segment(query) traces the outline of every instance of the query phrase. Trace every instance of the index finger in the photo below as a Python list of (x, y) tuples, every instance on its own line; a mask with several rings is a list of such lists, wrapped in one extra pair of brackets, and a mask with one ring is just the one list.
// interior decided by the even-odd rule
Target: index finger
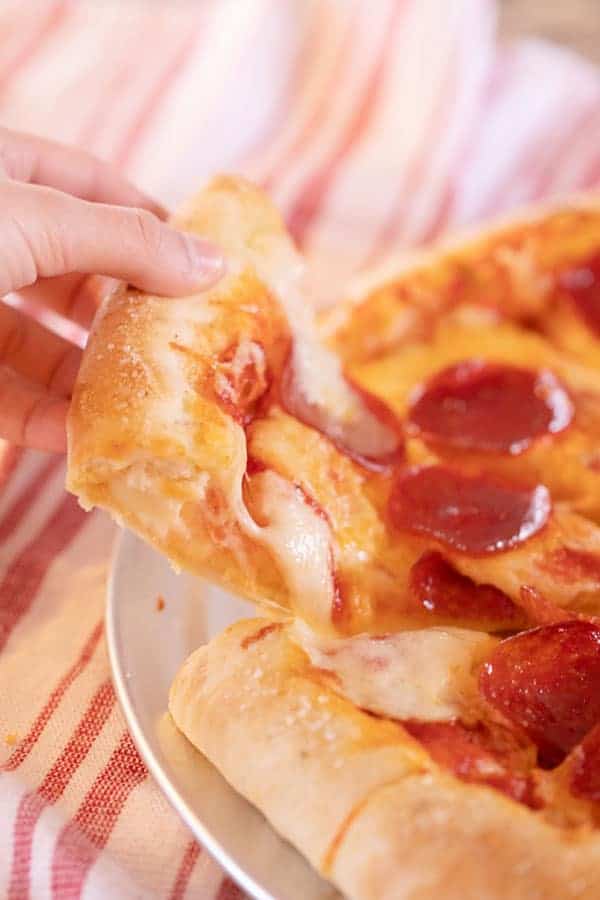
[(167, 211), (153, 199), (135, 187), (113, 166), (78, 148), (34, 136), (0, 128), (0, 159), (6, 172), (11, 179), (55, 188), (85, 200), (108, 204), (146, 208), (163, 219), (167, 217)]

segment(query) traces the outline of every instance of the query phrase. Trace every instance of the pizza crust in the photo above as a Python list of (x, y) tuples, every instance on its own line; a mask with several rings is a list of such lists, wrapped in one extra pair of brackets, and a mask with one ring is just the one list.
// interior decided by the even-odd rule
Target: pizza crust
[[(344, 303), (323, 312), (321, 319), (322, 332), (328, 336), (335, 335), (342, 325), (351, 319), (353, 308), (386, 287), (399, 282), (408, 276), (436, 265), (441, 258), (460, 256), (466, 258), (485, 253), (494, 244), (503, 242), (517, 230), (541, 224), (551, 216), (560, 216), (566, 212), (587, 213), (595, 220), (600, 212), (600, 195), (586, 193), (558, 199), (544, 204), (522, 208), (517, 212), (509, 212), (486, 223), (479, 223), (459, 229), (426, 246), (406, 250), (393, 255), (353, 278), (344, 295)], [(594, 229), (591, 242), (594, 247), (600, 239), (600, 222)], [(538, 297), (544, 287), (541, 283)]]
[(411, 775), (401, 781), (374, 792), (348, 824), (328, 874), (352, 899), (361, 900), (525, 900), (593, 900), (597, 897), (600, 874), (600, 838), (588, 829), (565, 832), (548, 824), (536, 814), (491, 790), (461, 783), (439, 775)]
[(357, 900), (482, 900), (555, 900), (596, 898), (600, 874), (600, 836), (589, 827), (563, 828), (550, 824), (541, 812), (534, 812), (488, 787), (463, 783), (440, 769), (423, 749), (397, 723), (366, 714), (341, 695), (328, 675), (312, 665), (307, 655), (291, 637), (287, 626), (261, 619), (238, 622), (188, 659), (172, 686), (169, 709), (178, 729), (213, 762), (233, 787), (259, 808), (283, 836), (292, 842), (321, 874), (333, 881), (348, 897)]
[(261, 618), (237, 623), (209, 644), (199, 649), (188, 659), (174, 681), (170, 695), (169, 710), (178, 728), (208, 757), (230, 783), (264, 813), (278, 831), (298, 847), (314, 866), (320, 871), (343, 822), (374, 788), (394, 782), (408, 773), (429, 766), (426, 754), (407, 735), (404, 747), (398, 744), (396, 726), (370, 718), (326, 686), (299, 646), (287, 638), (285, 627)]
[[(459, 289), (462, 267), (492, 260), (494, 264), (488, 271), (491, 278), (484, 277), (484, 287), (474, 304), (463, 308), (458, 315), (484, 321), (499, 310), (494, 302), (495, 282), (509, 286), (500, 308), (501, 314), (520, 321), (533, 322), (562, 350), (566, 350), (591, 367), (599, 367), (600, 340), (594, 336), (561, 305), (554, 309), (549, 306), (552, 268), (600, 251), (600, 195), (576, 196), (509, 214), (484, 226), (480, 224), (460, 231), (425, 248), (402, 253), (355, 277), (344, 292), (343, 301), (323, 312), (319, 320), (322, 336), (337, 349), (347, 364), (359, 363), (395, 347), (401, 347), (427, 333), (432, 318), (445, 311), (446, 305), (438, 276), (441, 265), (448, 265)], [(408, 302), (404, 287), (409, 282), (418, 283), (418, 303)], [(513, 245), (524, 234), (526, 243), (518, 248)]]

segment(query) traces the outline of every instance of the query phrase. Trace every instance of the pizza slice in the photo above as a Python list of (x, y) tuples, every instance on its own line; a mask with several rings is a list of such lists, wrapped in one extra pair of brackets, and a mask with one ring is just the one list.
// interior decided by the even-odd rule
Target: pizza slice
[(350, 898), (374, 900), (442, 897), (446, 900), (522, 900), (528, 898), (593, 900), (597, 895), (600, 872), (600, 630), (590, 622), (574, 621), (542, 626), (502, 641), (474, 630), (432, 628), (387, 635), (335, 639), (318, 637), (303, 625), (258, 619), (239, 622), (189, 657), (172, 686), (169, 708), (176, 725), (309, 861)]
[[(453, 331), (422, 349), (416, 337), (405, 355), (372, 356), (364, 368), (343, 370), (339, 358), (318, 340), (304, 281), (303, 264), (272, 205), (260, 191), (237, 178), (216, 179), (177, 220), (222, 245), (230, 264), (227, 276), (208, 293), (172, 301), (121, 289), (107, 300), (93, 328), (74, 393), (70, 416), (68, 486), (86, 506), (103, 506), (179, 565), (283, 614), (296, 613), (321, 632), (348, 634), (440, 623), (504, 631), (565, 617), (600, 613), (600, 528), (585, 514), (597, 513), (596, 474), (588, 463), (596, 433), (580, 411), (584, 394), (591, 409), (600, 390), (596, 372), (567, 362), (538, 336), (499, 330), (483, 331)], [(429, 382), (438, 375), (452, 383), (452, 365), (466, 360), (469, 377), (486, 353), (515, 388), (496, 390), (504, 417), (519, 419), (516, 453), (479, 446), (457, 447), (432, 434), (431, 417), (440, 386)], [(473, 436), (471, 406), (454, 402), (453, 431)], [(413, 391), (421, 391), (427, 423), (419, 432)], [(536, 415), (522, 417), (523, 396)], [(431, 273), (442, 279), (444, 260)]]

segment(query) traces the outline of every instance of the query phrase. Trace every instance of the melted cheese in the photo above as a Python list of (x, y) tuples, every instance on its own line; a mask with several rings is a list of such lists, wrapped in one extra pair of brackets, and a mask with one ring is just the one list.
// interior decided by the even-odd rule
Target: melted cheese
[(252, 396), (246, 399), (251, 400), (261, 395), (267, 386), (267, 364), (264, 351), (260, 345), (253, 341), (243, 340), (237, 346), (232, 359), (227, 363), (222, 363), (214, 372), (214, 386), (218, 395), (235, 407), (240, 407), (244, 402), (244, 395), (240, 396), (240, 388), (251, 379), (252, 387)]
[(284, 576), (296, 612), (321, 629), (331, 631), (331, 613), (334, 596), (333, 566), (334, 560), (330, 529), (326, 520), (308, 502), (299, 488), (270, 470), (252, 476), (253, 514), (266, 524), (262, 526), (246, 523), (253, 533), (271, 549)]
[(304, 262), (287, 239), (282, 237), (277, 248), (271, 247), (267, 265), (261, 258), (253, 260), (258, 273), (276, 294), (285, 313), (293, 339), (293, 354), (294, 390), (299, 396), (299, 401), (304, 408), (311, 408), (310, 419), (316, 427), (348, 446), (350, 450), (362, 454), (375, 456), (392, 452), (397, 448), (397, 437), (368, 408), (359, 393), (350, 386), (343, 373), (340, 359), (320, 341), (317, 332), (314, 306), (310, 299)]
[(548, 274), (541, 273), (530, 249), (526, 246), (515, 248), (505, 245), (497, 248), (494, 252), (495, 257), (509, 274), (514, 294), (518, 299), (518, 314), (539, 315), (543, 310), (546, 298), (552, 286), (552, 277)]
[(379, 638), (363, 635), (345, 639), (328, 639), (317, 636), (301, 623), (294, 623), (294, 638), (303, 648), (315, 666), (333, 673), (335, 680), (334, 688), (358, 706), (386, 717), (402, 720), (413, 718), (426, 721), (446, 721), (459, 717), (466, 718), (472, 716), (477, 707), (476, 671), (479, 664), (492, 650), (497, 640), (483, 633), (459, 628), (434, 628), (396, 633)]
[[(278, 299), (288, 322), (293, 339), (293, 377), (305, 404), (311, 406), (315, 424), (332, 437), (346, 440), (361, 452), (376, 450), (387, 452), (395, 447), (396, 437), (367, 408), (360, 394), (353, 390), (344, 377), (339, 359), (321, 344), (316, 332), (314, 308), (307, 296), (306, 264), (287, 235), (279, 215), (271, 204), (250, 185), (222, 178), (180, 215), (179, 220), (200, 233), (206, 233), (226, 252), (229, 269), (223, 280), (202, 297), (202, 304), (217, 303), (221, 292), (225, 294), (246, 269), (251, 269)], [(307, 501), (301, 490), (271, 471), (252, 476), (253, 505), (250, 513), (244, 502), (242, 486), (245, 469), (245, 448), (239, 447), (228, 471), (219, 475), (232, 510), (245, 534), (269, 547), (283, 573), (295, 610), (323, 630), (331, 630), (331, 613), (334, 596), (334, 551), (329, 523)], [(241, 343), (231, 364), (232, 375), (242, 374), (245, 366), (253, 363), (259, 373), (264, 365), (264, 353), (254, 342)], [(232, 387), (223, 380), (220, 386), (227, 397)]]

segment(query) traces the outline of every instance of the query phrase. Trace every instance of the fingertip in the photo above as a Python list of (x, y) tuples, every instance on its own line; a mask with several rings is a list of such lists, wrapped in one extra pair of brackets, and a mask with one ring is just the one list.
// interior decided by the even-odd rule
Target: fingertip
[(144, 273), (144, 284), (137, 284), (144, 289), (154, 291), (166, 297), (180, 297), (206, 290), (214, 286), (223, 276), (227, 269), (226, 261), (220, 250), (208, 241), (193, 234), (168, 227), (168, 240), (163, 241), (161, 248), (161, 258), (154, 260), (157, 267), (151, 279), (148, 272)]
[(227, 268), (226, 261), (221, 251), (211, 243), (190, 233), (182, 232), (181, 235), (184, 242), (189, 263), (189, 268), (187, 274), (193, 287), (197, 289), (205, 289), (211, 287), (221, 279), (225, 273)]

